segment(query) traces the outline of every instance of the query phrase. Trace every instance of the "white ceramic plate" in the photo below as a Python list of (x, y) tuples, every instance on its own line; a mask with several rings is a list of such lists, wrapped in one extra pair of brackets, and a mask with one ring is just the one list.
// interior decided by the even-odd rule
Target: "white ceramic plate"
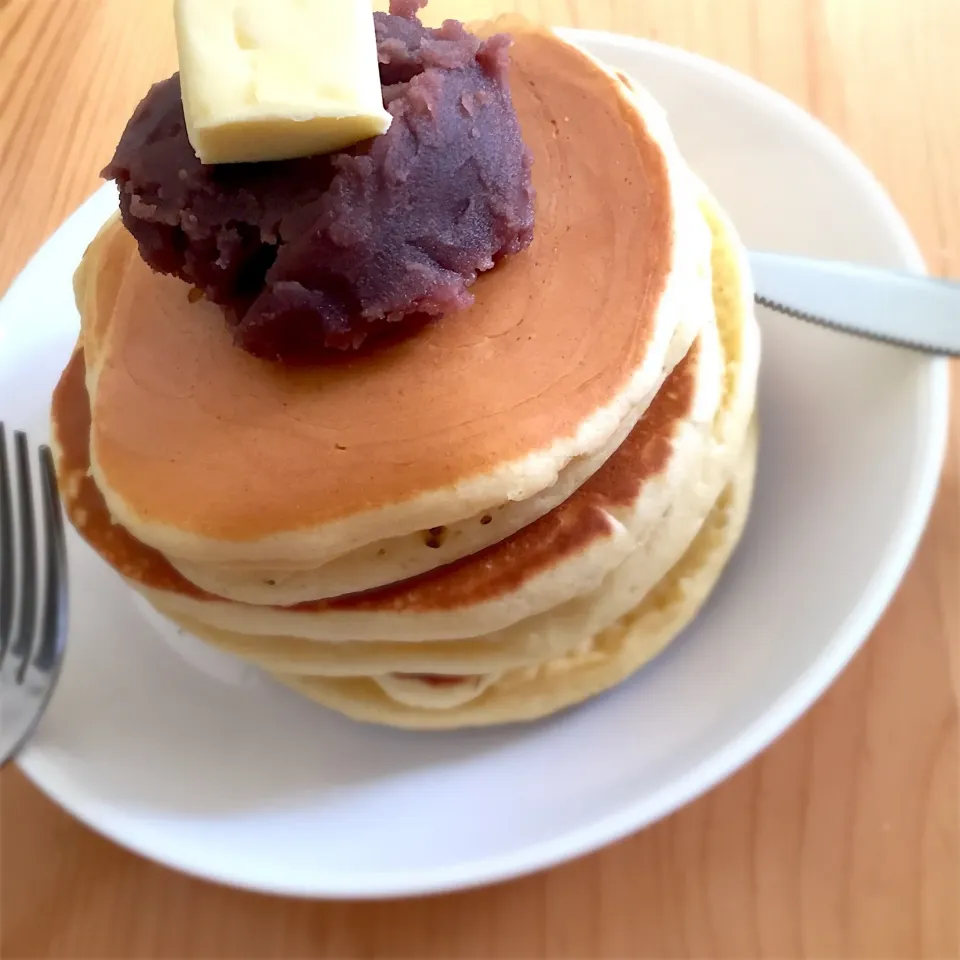
[[(946, 436), (947, 374), (945, 364), (764, 315), (764, 360), (761, 389), (762, 453), (755, 507), (746, 537), (718, 591), (696, 625), (632, 682), (580, 708), (530, 726), (451, 734), (412, 734), (357, 725), (313, 706), (229, 661), (172, 648), (147, 624), (124, 585), (75, 537), (71, 539), (73, 633), (61, 686), (22, 767), (44, 791), (78, 817), (118, 842), (173, 867), (214, 880), (267, 891), (314, 896), (386, 896), (447, 889), (505, 878), (587, 852), (663, 816), (718, 782), (780, 734), (830, 683), (865, 638), (898, 584), (924, 526), (938, 477)], [(921, 256), (899, 216), (869, 173), (824, 129), (781, 97), (724, 68), (652, 43), (593, 33), (572, 34), (602, 59), (637, 76), (665, 105), (689, 160), (732, 214), (750, 245), (922, 270)], [(105, 188), (78, 210), (27, 267), (0, 307), (0, 418), (44, 438), (48, 396), (71, 348), (77, 324), (69, 280), (84, 247), (116, 202)]]

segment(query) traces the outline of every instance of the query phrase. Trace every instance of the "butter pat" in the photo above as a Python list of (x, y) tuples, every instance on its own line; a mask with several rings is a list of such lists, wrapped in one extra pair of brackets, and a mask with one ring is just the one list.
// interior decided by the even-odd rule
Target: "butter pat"
[(183, 104), (189, 140), (201, 162), (209, 164), (287, 159), (338, 150), (388, 130), (392, 116), (383, 108), (372, 10), (369, 0), (175, 0), (175, 17)]

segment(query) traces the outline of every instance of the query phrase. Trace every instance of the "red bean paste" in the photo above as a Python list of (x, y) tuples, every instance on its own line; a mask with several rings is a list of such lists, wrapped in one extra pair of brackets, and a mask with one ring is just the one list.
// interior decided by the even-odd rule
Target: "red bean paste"
[(503, 257), (521, 251), (531, 242), (533, 226), (531, 156), (524, 144), (507, 82), (509, 37), (502, 34), (481, 40), (451, 19), (437, 29), (426, 29), (417, 18), (418, 0), (393, 0), (390, 13), (374, 14), (384, 103), (394, 119), (386, 133), (336, 153), (283, 161), (201, 165), (187, 139), (178, 74), (153, 86), (135, 111), (103, 176), (118, 183), (123, 224), (137, 240), (141, 256), (154, 270), (179, 277), (222, 306), (238, 345), (256, 356), (290, 363), (314, 361), (333, 351), (349, 351), (473, 303), (469, 286)]

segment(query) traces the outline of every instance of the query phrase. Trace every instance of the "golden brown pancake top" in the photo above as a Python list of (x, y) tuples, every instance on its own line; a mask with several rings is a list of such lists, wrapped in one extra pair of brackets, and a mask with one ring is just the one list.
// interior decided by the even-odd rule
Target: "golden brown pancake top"
[(517, 32), (513, 49), (512, 92), (526, 141), (534, 153), (536, 237), (528, 251), (506, 260), (475, 284), (476, 306), (438, 321), (404, 342), (334, 365), (302, 371), (273, 367), (236, 349), (216, 306), (189, 302), (185, 284), (153, 273), (138, 257), (134, 243), (118, 225), (108, 231), (95, 262), (98, 316), (85, 318), (84, 337), (90, 357), (104, 357), (94, 403), (94, 451), (107, 485), (142, 519), (220, 541), (242, 541), (321, 525), (456, 485), (571, 436), (588, 417), (620, 394), (646, 354), (671, 260), (672, 213), (667, 168), (662, 154), (615, 80), (579, 51), (542, 32)]
[[(404, 582), (353, 595), (298, 604), (294, 609), (304, 611), (339, 610), (431, 610), (456, 608), (505, 595), (566, 556), (583, 550), (592, 540), (609, 532), (608, 508), (634, 502), (642, 485), (665, 468), (677, 423), (689, 413), (695, 398), (699, 340), (668, 378), (641, 420), (610, 459), (575, 493), (554, 510), (506, 540), (458, 562)], [(52, 420), (59, 450), (58, 471), (67, 513), (79, 532), (102, 557), (127, 578), (151, 588), (184, 594), (199, 599), (218, 599), (187, 581), (159, 552), (137, 540), (112, 520), (99, 490), (89, 473), (89, 403), (84, 382), (84, 354), (80, 349), (72, 357), (53, 395)]]

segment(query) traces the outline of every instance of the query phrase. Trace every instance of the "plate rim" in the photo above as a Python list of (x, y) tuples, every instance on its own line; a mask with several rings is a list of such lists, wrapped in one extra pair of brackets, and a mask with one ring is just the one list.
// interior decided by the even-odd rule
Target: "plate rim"
[[(893, 546), (877, 567), (861, 597), (810, 668), (748, 726), (698, 766), (643, 798), (586, 825), (506, 853), (447, 866), (401, 872), (348, 874), (328, 871), (284, 880), (235, 876), (163, 851), (162, 836), (126, 828), (124, 819), (111, 820), (98, 802), (80, 801), (57, 781), (54, 764), (28, 750), (15, 761), (22, 772), (47, 797), (93, 831), (139, 855), (190, 876), (245, 890), (306, 899), (384, 899), (447, 892), (508, 880), (579, 858), (644, 828), (695, 800), (747, 764), (805, 713), (829, 687), (867, 639), (894, 596), (923, 536), (938, 488), (948, 442), (950, 385), (949, 366), (943, 357), (919, 361), (926, 370), (927, 416), (923, 419), (925, 440), (914, 464), (914, 491), (909, 508), (900, 518)], [(555, 28), (558, 34), (590, 48), (605, 46), (655, 56), (713, 76), (740, 90), (753, 101), (764, 102), (801, 129), (835, 162), (862, 184), (883, 219), (907, 269), (925, 274), (925, 262), (907, 223), (876, 176), (836, 134), (784, 94), (716, 60), (653, 40), (602, 30)], [(108, 183), (97, 190), (67, 217), (53, 236), (110, 188)], [(30, 265), (29, 261), (6, 292), (10, 294)]]

